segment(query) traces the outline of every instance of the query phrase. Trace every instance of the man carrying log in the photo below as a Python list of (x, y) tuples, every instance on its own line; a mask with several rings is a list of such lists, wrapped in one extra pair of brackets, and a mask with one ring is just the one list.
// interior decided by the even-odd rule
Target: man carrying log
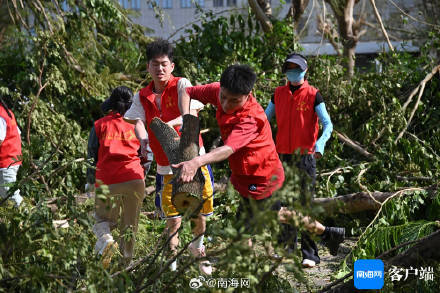
[[(171, 166), (175, 168), (181, 168), (180, 179), (184, 182), (191, 182), (201, 166), (221, 161), (228, 159), (232, 173), (230, 179), (232, 184), (243, 198), (237, 211), (237, 219), (244, 217), (246, 229), (250, 230), (254, 216), (252, 207), (254, 203), (259, 211), (270, 209), (279, 211), (279, 218), (281, 223), (289, 223), (294, 216), (299, 216), (306, 229), (317, 232), (329, 230), (318, 222), (281, 207), (281, 201), (275, 200), (273, 204), (268, 205), (269, 199), (275, 191), (281, 187), (284, 181), (284, 171), (273, 140), (270, 126), (264, 111), (253, 96), (251, 91), (256, 80), (256, 74), (248, 65), (231, 65), (223, 72), (219, 82), (198, 86), (188, 87), (179, 100), (179, 107), (183, 116), (189, 113), (191, 99), (195, 99), (205, 104), (209, 103), (217, 107), (216, 117), (224, 144), (210, 152), (186, 161)], [(333, 250), (338, 248), (340, 241), (334, 237), (329, 237), (325, 244)]]
[[(156, 197), (155, 204), (161, 211), (166, 219), (168, 235), (173, 236), (170, 240), (170, 249), (175, 254), (179, 241), (177, 232), (181, 225), (181, 216), (172, 203), (172, 182), (173, 174), (167, 157), (156, 136), (150, 127), (152, 121), (156, 116), (176, 130), (179, 135), (182, 121), (178, 106), (178, 99), (186, 87), (191, 86), (190, 82), (185, 78), (174, 77), (172, 73), (174, 69), (173, 56), (173, 48), (169, 42), (159, 39), (147, 45), (146, 53), (147, 57), (147, 69), (153, 80), (135, 96), (131, 108), (126, 112), (124, 119), (129, 122), (135, 124), (135, 132), (141, 144), (142, 155), (146, 155), (148, 145), (149, 143), (157, 164), (156, 189)], [(203, 196), (204, 201), (201, 211), (197, 218), (193, 220), (195, 224), (193, 231), (196, 238), (189, 246), (191, 253), (197, 257), (205, 257), (205, 249), (203, 242), (206, 225), (206, 217), (213, 213), (213, 176), (209, 165), (204, 165), (201, 169), (204, 177)], [(209, 261), (202, 261), (199, 265), (200, 271), (205, 274), (210, 275), (213, 270)], [(192, 115), (196, 115), (199, 110), (203, 108), (203, 104), (195, 102), (190, 105)], [(175, 261), (170, 265), (171, 270), (176, 271), (177, 262)], [(201, 148), (200, 152), (204, 153), (201, 137), (199, 137)]]
[[(279, 210), (281, 206), (277, 203), (269, 205), (270, 199), (273, 192), (281, 187), (284, 180), (284, 170), (277, 154), (270, 126), (263, 109), (253, 96), (251, 91), (256, 80), (256, 76), (253, 70), (247, 65), (232, 65), (224, 71), (219, 82), (199, 86), (189, 87), (179, 100), (179, 105), (182, 115), (189, 113), (191, 99), (198, 100), (205, 104), (210, 103), (217, 108), (216, 116), (224, 145), (215, 149), (210, 152), (190, 160), (173, 165), (176, 168), (181, 168), (181, 174), (180, 179), (184, 182), (190, 182), (194, 177), (199, 167), (208, 164), (228, 159), (232, 173), (230, 179), (232, 184), (242, 197), (237, 213), (237, 219), (245, 219), (245, 227), (248, 232), (252, 227), (252, 223), (254, 219), (254, 213), (252, 207), (255, 203), (257, 210)], [(183, 129), (187, 127), (184, 122)]]

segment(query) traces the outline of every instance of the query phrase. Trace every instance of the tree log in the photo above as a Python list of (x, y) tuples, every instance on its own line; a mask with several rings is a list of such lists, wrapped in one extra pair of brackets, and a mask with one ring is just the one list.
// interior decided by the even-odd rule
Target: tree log
[[(183, 123), (184, 127), (180, 138), (175, 130), (157, 117), (152, 120), (150, 126), (168, 158), (170, 164), (176, 164), (181, 162), (190, 160), (199, 155), (199, 134), (200, 130), (198, 117), (189, 114), (183, 116)], [(174, 176), (172, 183), (173, 188), (172, 195), (172, 202), (178, 212), (183, 214), (188, 213), (192, 215), (197, 215), (201, 208), (203, 203), (202, 197), (205, 180), (200, 168), (199, 168), (192, 182), (184, 183), (179, 180), (181, 169), (172, 168)]]
[[(380, 203), (384, 202), (388, 198), (396, 194), (399, 191), (393, 192), (382, 192), (377, 191), (371, 192), (371, 196), (366, 192), (361, 192), (337, 196), (332, 198), (317, 198), (313, 199), (313, 203), (321, 206), (324, 208), (326, 213), (342, 213), (346, 214), (372, 210), (373, 211), (380, 209)], [(437, 190), (438, 187), (433, 187), (425, 188), (425, 190)], [(409, 190), (405, 192), (407, 193), (411, 192), (414, 193), (414, 190)], [(372, 196), (375, 200), (371, 199)]]

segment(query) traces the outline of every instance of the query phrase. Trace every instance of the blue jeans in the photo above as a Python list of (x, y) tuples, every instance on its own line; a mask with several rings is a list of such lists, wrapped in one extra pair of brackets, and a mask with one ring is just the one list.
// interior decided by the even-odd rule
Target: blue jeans
[[(5, 185), (8, 185), (15, 182), (16, 178), (20, 165), (14, 165), (16, 166), (11, 166), (8, 168), (0, 168), (0, 195), (3, 199), (7, 197), (7, 193), (10, 187)], [(9, 200), (14, 200), (15, 204), (17, 208), (21, 203), (23, 199), (20, 194), (20, 190), (18, 188), (10, 198), (9, 196)]]

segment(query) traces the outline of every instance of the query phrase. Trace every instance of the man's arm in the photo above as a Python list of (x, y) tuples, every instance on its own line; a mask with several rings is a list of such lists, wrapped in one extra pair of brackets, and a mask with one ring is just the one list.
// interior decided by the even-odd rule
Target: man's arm
[[(89, 135), (87, 153), (87, 157), (90, 162), (92, 166), (96, 166), (98, 158), (99, 142), (95, 129), (94, 125), (91, 130)], [(90, 188), (93, 189), (95, 181), (95, 168), (89, 167), (87, 169), (86, 182), (87, 180), (86, 191)]]
[(271, 119), (272, 119), (275, 114), (275, 105), (271, 100), (265, 110), (265, 115), (266, 113), (267, 118), (269, 121), (269, 123)]
[(135, 134), (138, 139), (140, 143), (141, 149), (141, 156), (145, 158), (147, 158), (148, 152), (151, 152), (147, 149), (149, 148), (149, 144), (148, 135), (145, 126), (144, 122), (139, 119), (135, 121)]
[(226, 159), (234, 153), (233, 149), (226, 145), (219, 147), (210, 152), (200, 156), (198, 156), (188, 161), (182, 162), (178, 164), (173, 164), (172, 167), (177, 168), (181, 168), (181, 174), (179, 179), (184, 182), (188, 182), (192, 181), (197, 171), (200, 167), (205, 165), (222, 161)]
[(317, 113), (319, 120), (322, 123), (323, 127), (323, 131), (321, 135), (317, 141), (315, 145), (315, 157), (320, 158), (324, 153), (325, 144), (330, 137), (333, 130), (333, 125), (331, 121), (330, 117), (326, 109), (324, 101), (315, 107), (315, 112)]
[(178, 103), (180, 112), (182, 116), (190, 113), (190, 101), (191, 99), (189, 95), (186, 90), (181, 91), (181, 94), (179, 95), (179, 99)]

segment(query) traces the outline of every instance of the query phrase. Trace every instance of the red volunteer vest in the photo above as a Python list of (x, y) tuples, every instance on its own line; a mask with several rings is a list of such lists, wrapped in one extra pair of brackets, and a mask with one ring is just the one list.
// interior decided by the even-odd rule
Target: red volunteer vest
[(144, 180), (144, 173), (138, 155), (138, 151), (140, 144), (135, 134), (133, 125), (123, 120), (122, 116), (118, 113), (110, 112), (108, 115), (100, 119), (95, 122), (95, 129), (99, 142), (98, 159), (96, 173), (96, 179), (101, 181), (105, 184), (115, 184), (138, 179)]
[(309, 85), (306, 79), (301, 87), (292, 94), (290, 90), (289, 84), (282, 86), (276, 88), (274, 97), (276, 118), (278, 129), (276, 140), (276, 147), (279, 154), (291, 154), (300, 149), (301, 154), (308, 153), (313, 153), (314, 146), (317, 140), (319, 128), (317, 115), (314, 109), (314, 105), (317, 89)]
[(217, 109), (216, 116), (223, 141), (229, 136), (234, 126), (240, 122), (240, 118), (245, 117), (253, 117), (257, 122), (259, 135), (247, 145), (233, 154), (228, 158), (232, 175), (231, 177), (236, 176), (241, 176), (252, 177), (253, 183), (258, 183), (266, 181), (271, 178), (277, 168), (282, 168), (275, 146), (273, 142), (271, 129), (263, 109), (257, 102), (255, 98), (251, 95), (242, 109), (232, 114), (227, 114), (222, 111), (220, 104)]
[[(155, 101), (155, 94), (153, 93), (154, 85), (154, 81), (151, 81), (148, 86), (142, 89), (139, 93), (139, 97), (145, 113), (146, 123), (146, 128), (148, 133), (150, 146), (157, 163), (162, 166), (169, 166), (169, 161), (159, 142), (152, 131), (149, 126), (153, 118), (158, 117), (164, 122), (170, 121), (180, 116), (180, 111), (178, 107), (178, 96), (177, 85), (180, 78), (172, 76), (171, 77), (165, 89), (161, 95), (161, 112), (158, 108)], [(179, 132), (180, 126), (173, 127), (180, 136), (182, 134)], [(202, 147), (202, 139), (199, 134), (199, 143)]]
[(3, 106), (0, 106), (0, 115), (6, 122), (6, 135), (4, 140), (0, 146), (0, 168), (7, 168), (13, 165), (22, 165), (21, 158), (22, 153), (21, 148), (21, 139), (17, 127), (16, 119), (12, 111), (9, 111), (12, 117), (9, 116), (6, 110)]

